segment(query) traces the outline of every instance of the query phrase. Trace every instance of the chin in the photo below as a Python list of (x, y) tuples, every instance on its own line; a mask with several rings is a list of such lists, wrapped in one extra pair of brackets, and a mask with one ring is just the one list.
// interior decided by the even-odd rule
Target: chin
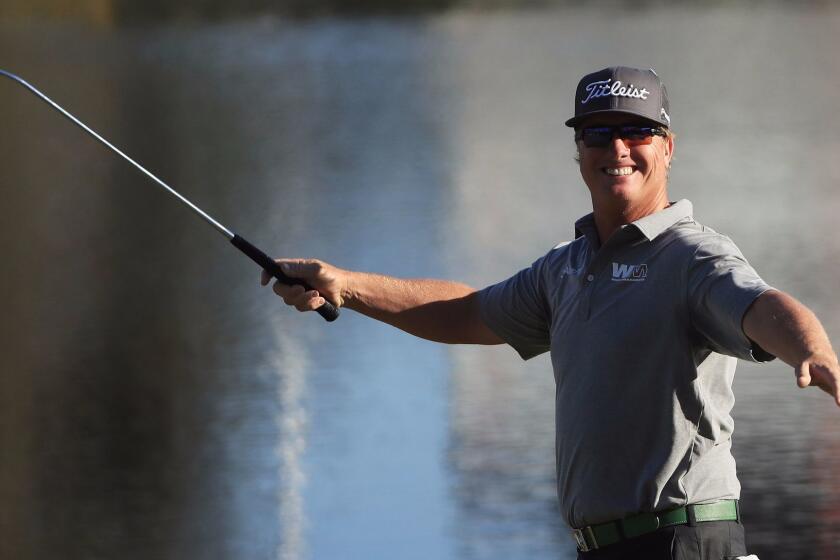
[(631, 200), (638, 197), (641, 193), (641, 187), (636, 180), (623, 180), (621, 181), (612, 181), (604, 185), (604, 192), (614, 198), (622, 200)]

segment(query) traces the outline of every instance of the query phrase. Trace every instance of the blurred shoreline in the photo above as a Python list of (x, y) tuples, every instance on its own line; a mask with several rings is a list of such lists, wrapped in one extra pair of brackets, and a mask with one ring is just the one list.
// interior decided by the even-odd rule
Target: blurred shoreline
[(686, 9), (723, 9), (728, 10), (751, 9), (771, 5), (777, 8), (788, 8), (794, 11), (828, 9), (834, 4), (829, 0), (804, 0), (794, 4), (778, 0), (774, 2), (760, 2), (753, 0), (707, 0), (700, 2), (685, 0), (640, 0), (630, 5), (620, 0), (526, 0), (404, 0), (397, 2), (385, 0), (248, 0), (234, 3), (217, 0), (188, 0), (175, 3), (162, 0), (151, 0), (141, 3), (124, 0), (38, 0), (5, 0), (0, 6), (0, 24), (65, 21), (75, 22), (103, 27), (128, 27), (166, 23), (199, 24), (258, 18), (300, 20), (329, 18), (404, 17), (420, 17), (464, 12), (469, 14), (503, 12), (520, 12), (554, 10), (611, 10), (618, 15), (665, 9), (676, 6)]

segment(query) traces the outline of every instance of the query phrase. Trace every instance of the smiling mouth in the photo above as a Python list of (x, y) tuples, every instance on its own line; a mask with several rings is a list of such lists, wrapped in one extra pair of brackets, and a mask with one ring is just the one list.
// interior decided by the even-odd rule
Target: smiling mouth
[(601, 170), (608, 175), (613, 176), (626, 176), (630, 175), (634, 172), (635, 168), (633, 167), (606, 167)]

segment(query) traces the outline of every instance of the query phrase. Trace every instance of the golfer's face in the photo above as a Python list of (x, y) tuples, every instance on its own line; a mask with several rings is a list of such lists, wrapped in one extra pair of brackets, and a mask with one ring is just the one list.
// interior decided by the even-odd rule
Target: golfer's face
[[(622, 140), (617, 133), (605, 147), (587, 147), (582, 140), (577, 142), (580, 158), (580, 169), (582, 176), (592, 195), (594, 203), (618, 203), (635, 206), (642, 205), (667, 197), (667, 170), (673, 150), (673, 140), (654, 135), (649, 144)], [(581, 128), (598, 127), (637, 126), (651, 126), (631, 115), (613, 114), (593, 116), (582, 123)]]

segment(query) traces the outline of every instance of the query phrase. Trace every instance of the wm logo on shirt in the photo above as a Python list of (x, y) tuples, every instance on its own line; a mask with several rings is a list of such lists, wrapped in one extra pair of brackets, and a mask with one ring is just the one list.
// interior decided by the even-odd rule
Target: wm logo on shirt
[(643, 281), (646, 279), (648, 269), (646, 264), (630, 265), (613, 262), (612, 265), (612, 281)]

